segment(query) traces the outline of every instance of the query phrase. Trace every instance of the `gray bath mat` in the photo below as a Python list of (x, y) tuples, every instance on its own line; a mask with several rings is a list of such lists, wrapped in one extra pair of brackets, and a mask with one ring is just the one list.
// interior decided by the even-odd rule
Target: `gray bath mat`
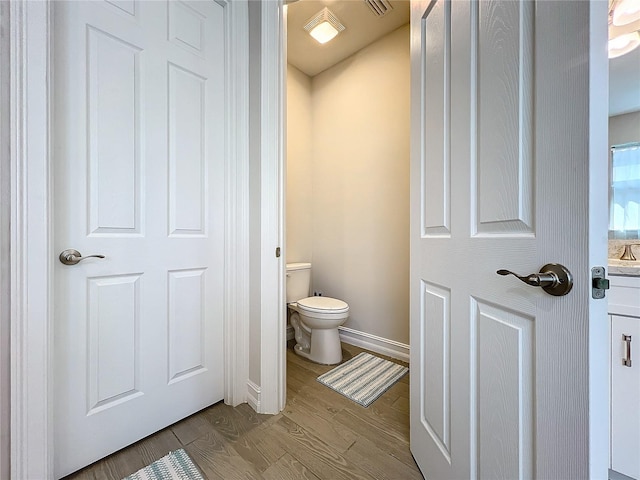
[(408, 372), (408, 368), (370, 354), (363, 351), (355, 357), (317, 378), (319, 382), (357, 403), (366, 408), (403, 376)]

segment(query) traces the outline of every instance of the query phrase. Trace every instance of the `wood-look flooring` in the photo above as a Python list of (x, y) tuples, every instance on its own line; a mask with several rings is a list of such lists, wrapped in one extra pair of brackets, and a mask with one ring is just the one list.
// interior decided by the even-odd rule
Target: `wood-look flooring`
[[(287, 405), (281, 413), (273, 416), (257, 414), (246, 403), (234, 408), (220, 402), (67, 477), (74, 480), (119, 480), (173, 451), (183, 447), (207, 479), (263, 479), (267, 480), (330, 479), (385, 479), (400, 480), (423, 479), (409, 450), (409, 375), (404, 377), (366, 409), (317, 382), (317, 376), (333, 368), (313, 363), (295, 355), (290, 347), (287, 352)], [(343, 343), (343, 362), (365, 350)]]

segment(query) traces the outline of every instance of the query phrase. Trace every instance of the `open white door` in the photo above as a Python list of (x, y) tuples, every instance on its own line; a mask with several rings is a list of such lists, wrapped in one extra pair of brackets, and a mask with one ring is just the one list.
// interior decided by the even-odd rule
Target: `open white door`
[(55, 3), (54, 77), (55, 81), (54, 122), (55, 169), (54, 232), (56, 253), (76, 248), (84, 257), (99, 253), (106, 258), (86, 258), (72, 266), (55, 261), (55, 476), (63, 476), (224, 398), (223, 327), (225, 252), (225, 174), (228, 164), (229, 84), (229, 3), (208, 0), (192, 2), (120, 1)]
[[(566, 479), (607, 478), (606, 301), (591, 300), (591, 268), (606, 261), (606, 119), (606, 2), (460, 1), (412, 1), (411, 35), (412, 79), (411, 308), (411, 450), (426, 479)], [(563, 264), (573, 275), (573, 288), (566, 296), (553, 296), (514, 277), (495, 274), (503, 268), (528, 276), (550, 262)]]

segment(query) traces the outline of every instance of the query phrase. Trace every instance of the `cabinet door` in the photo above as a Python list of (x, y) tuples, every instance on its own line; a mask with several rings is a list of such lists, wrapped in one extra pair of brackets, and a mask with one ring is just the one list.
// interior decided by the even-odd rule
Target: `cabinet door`
[[(611, 323), (611, 337), (612, 341), (611, 358), (611, 466), (613, 470), (636, 479), (640, 479), (640, 329), (640, 318), (613, 315)], [(631, 360), (630, 366), (626, 365), (624, 360)]]

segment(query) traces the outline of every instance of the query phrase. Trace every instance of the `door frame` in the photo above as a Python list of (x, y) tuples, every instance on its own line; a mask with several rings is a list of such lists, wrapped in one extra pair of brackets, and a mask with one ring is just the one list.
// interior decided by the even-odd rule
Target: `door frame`
[[(262, 103), (266, 94), (271, 102), (279, 102), (282, 109), (286, 101), (285, 79), (286, 51), (285, 14), (281, 8), (283, 0), (263, 2), (261, 23), (262, 37), (260, 58), (261, 68)], [(589, 468), (591, 474), (598, 475), (608, 463), (608, 421), (605, 412), (608, 401), (606, 389), (589, 388)], [(599, 362), (606, 354), (601, 334), (606, 331), (606, 325), (595, 320), (603, 306), (591, 302), (589, 307), (592, 331), (589, 341), (589, 385), (603, 385), (607, 377), (606, 365)], [(263, 108), (261, 120), (263, 133), (270, 123), (269, 137), (262, 137), (262, 147), (263, 161), (265, 151), (275, 152), (284, 150), (286, 138), (283, 116), (276, 116), (277, 108), (265, 113)], [(607, 30), (602, 28), (599, 15), (604, 7), (590, 5), (589, 41), (592, 46), (589, 61), (597, 64), (598, 53), (594, 45), (604, 45)], [(589, 147), (591, 151), (598, 152), (607, 131), (606, 121), (608, 116), (604, 108), (591, 111), (589, 121), (592, 134)], [(282, 366), (277, 372), (269, 373), (276, 383), (273, 388), (265, 388), (267, 384), (263, 382), (262, 400), (265, 404), (276, 405), (280, 399), (284, 403), (286, 387), (286, 370)], [(285, 365), (285, 351), (278, 342), (267, 341), (264, 336), (261, 341), (262, 367), (278, 365)], [(590, 84), (602, 88), (592, 88), (589, 95), (592, 99), (598, 97), (600, 90), (608, 87), (608, 75), (601, 71), (590, 68)], [(277, 331), (278, 339), (284, 338), (285, 323), (272, 315), (262, 316), (262, 329), (264, 333)], [(276, 190), (283, 181), (286, 169), (282, 168), (277, 181), (262, 184), (262, 199), (278, 194), (275, 190), (264, 192), (265, 187)], [(606, 207), (592, 193), (589, 207), (594, 214)], [(596, 191), (604, 168), (599, 168), (595, 175), (590, 177), (590, 191)], [(597, 251), (601, 238), (590, 238), (590, 251)], [(278, 205), (277, 217), (284, 219), (284, 203)], [(596, 255), (588, 261), (592, 265), (601, 263), (601, 259)], [(263, 261), (272, 255), (272, 251), (262, 251)], [(276, 78), (282, 74), (280, 82), (267, 82), (265, 88), (265, 80)], [(265, 204), (261, 203), (262, 212), (268, 214)], [(272, 288), (263, 282), (262, 289)], [(279, 15), (274, 15), (276, 9)]]
[[(51, 145), (52, 81), (53, 0), (39, 2), (9, 2), (9, 16), (3, 16), (1, 27), (9, 30), (10, 52), (0, 58), (3, 67), (8, 66), (10, 78), (9, 98), (0, 97), (2, 111), (9, 110), (10, 164), (10, 212), (11, 234), (9, 245), (11, 253), (10, 266), (10, 356), (11, 360), (10, 401), (10, 462), (12, 479), (53, 477), (53, 429), (52, 388), (54, 375), (53, 352), (53, 243), (53, 154)], [(248, 91), (248, 16), (246, 0), (214, 0), (228, 8), (225, 23), (227, 48), (227, 96), (225, 100), (228, 113), (226, 139), (225, 187), (224, 292), (224, 403), (236, 405), (247, 401), (248, 355), (249, 216)]]
[[(286, 12), (283, 0), (261, 1), (260, 20), (261, 28), (260, 51), (260, 166), (261, 188), (260, 208), (261, 228), (261, 274), (260, 353), (261, 387), (259, 413), (276, 414), (283, 410), (286, 402), (286, 309), (284, 260), (286, 256), (285, 233), (285, 171), (286, 131), (285, 126), (286, 104)], [(281, 247), (282, 257), (273, 259), (275, 246)]]
[(9, 157), (10, 153), (9, 116), (8, 102), (9, 94), (9, 55), (8, 24), (9, 2), (0, 2), (0, 478), (9, 478), (10, 438), (10, 343), (9, 339), (10, 309), (10, 211), (10, 164)]

